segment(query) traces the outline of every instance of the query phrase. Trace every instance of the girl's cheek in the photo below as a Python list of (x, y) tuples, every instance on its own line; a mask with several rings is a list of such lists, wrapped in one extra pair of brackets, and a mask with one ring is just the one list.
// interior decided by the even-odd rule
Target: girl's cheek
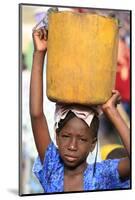
[(70, 144), (70, 137), (66, 137), (64, 138), (65, 137), (61, 138), (60, 142), (61, 146), (68, 146), (66, 145)]

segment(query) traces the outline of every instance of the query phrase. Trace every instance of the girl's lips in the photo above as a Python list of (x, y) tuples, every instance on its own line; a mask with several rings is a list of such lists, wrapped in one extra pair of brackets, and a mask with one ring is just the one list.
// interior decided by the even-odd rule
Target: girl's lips
[(72, 162), (76, 161), (77, 159), (77, 157), (73, 157), (68, 155), (65, 155), (66, 160)]

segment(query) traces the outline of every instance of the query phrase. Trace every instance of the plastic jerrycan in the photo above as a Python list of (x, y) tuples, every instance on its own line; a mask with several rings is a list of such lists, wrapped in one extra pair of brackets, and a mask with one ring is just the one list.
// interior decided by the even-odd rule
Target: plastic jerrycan
[(112, 89), (114, 88), (115, 82), (117, 61), (118, 39), (118, 20), (115, 18), (102, 16), (97, 14), (83, 13), (76, 13), (68, 11), (60, 11), (58, 12), (53, 12), (49, 15), (48, 36), (47, 68), (47, 92), (47, 96), (51, 101), (72, 104), (94, 105), (101, 104), (105, 102), (110, 98)]

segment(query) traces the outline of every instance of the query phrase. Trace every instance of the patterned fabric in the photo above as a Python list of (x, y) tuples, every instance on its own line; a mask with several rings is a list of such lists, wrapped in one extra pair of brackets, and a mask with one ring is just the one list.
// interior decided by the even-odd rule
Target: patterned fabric
[[(64, 190), (64, 166), (59, 154), (58, 150), (55, 145), (52, 142), (48, 147), (45, 156), (44, 160), (42, 165), (39, 157), (36, 159), (33, 167), (33, 171), (40, 182), (43, 188), (46, 193), (63, 192)], [(96, 163), (96, 169), (93, 176), (93, 172), (94, 166), (93, 164), (88, 165), (83, 175), (83, 185), (84, 191), (97, 190), (117, 189), (126, 188), (130, 188), (130, 181), (123, 182), (119, 179), (118, 168), (119, 159), (114, 159), (112, 160), (106, 160), (99, 163)]]

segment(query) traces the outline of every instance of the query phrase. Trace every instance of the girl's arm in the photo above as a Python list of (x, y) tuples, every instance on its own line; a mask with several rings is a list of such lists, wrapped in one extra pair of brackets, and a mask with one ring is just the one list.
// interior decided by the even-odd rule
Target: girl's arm
[(44, 59), (47, 49), (47, 45), (46, 30), (42, 29), (40, 29), (33, 32), (34, 51), (33, 56), (33, 60), (31, 76), (30, 87), (30, 112), (32, 128), (36, 146), (40, 157), (41, 161), (43, 161), (45, 151), (48, 145), (51, 141), (48, 129), (46, 118), (43, 111), (43, 69)]
[(126, 124), (119, 113), (116, 107), (116, 106), (119, 102), (121, 99), (119, 92), (117, 90), (113, 90), (112, 92), (112, 96), (106, 103), (102, 105), (102, 109), (105, 114), (110, 120), (113, 124), (117, 130), (125, 148), (126, 149), (128, 154), (128, 158), (122, 159), (121, 160), (119, 163), (118, 169), (121, 179), (125, 179), (129, 177), (130, 175), (130, 131)]

